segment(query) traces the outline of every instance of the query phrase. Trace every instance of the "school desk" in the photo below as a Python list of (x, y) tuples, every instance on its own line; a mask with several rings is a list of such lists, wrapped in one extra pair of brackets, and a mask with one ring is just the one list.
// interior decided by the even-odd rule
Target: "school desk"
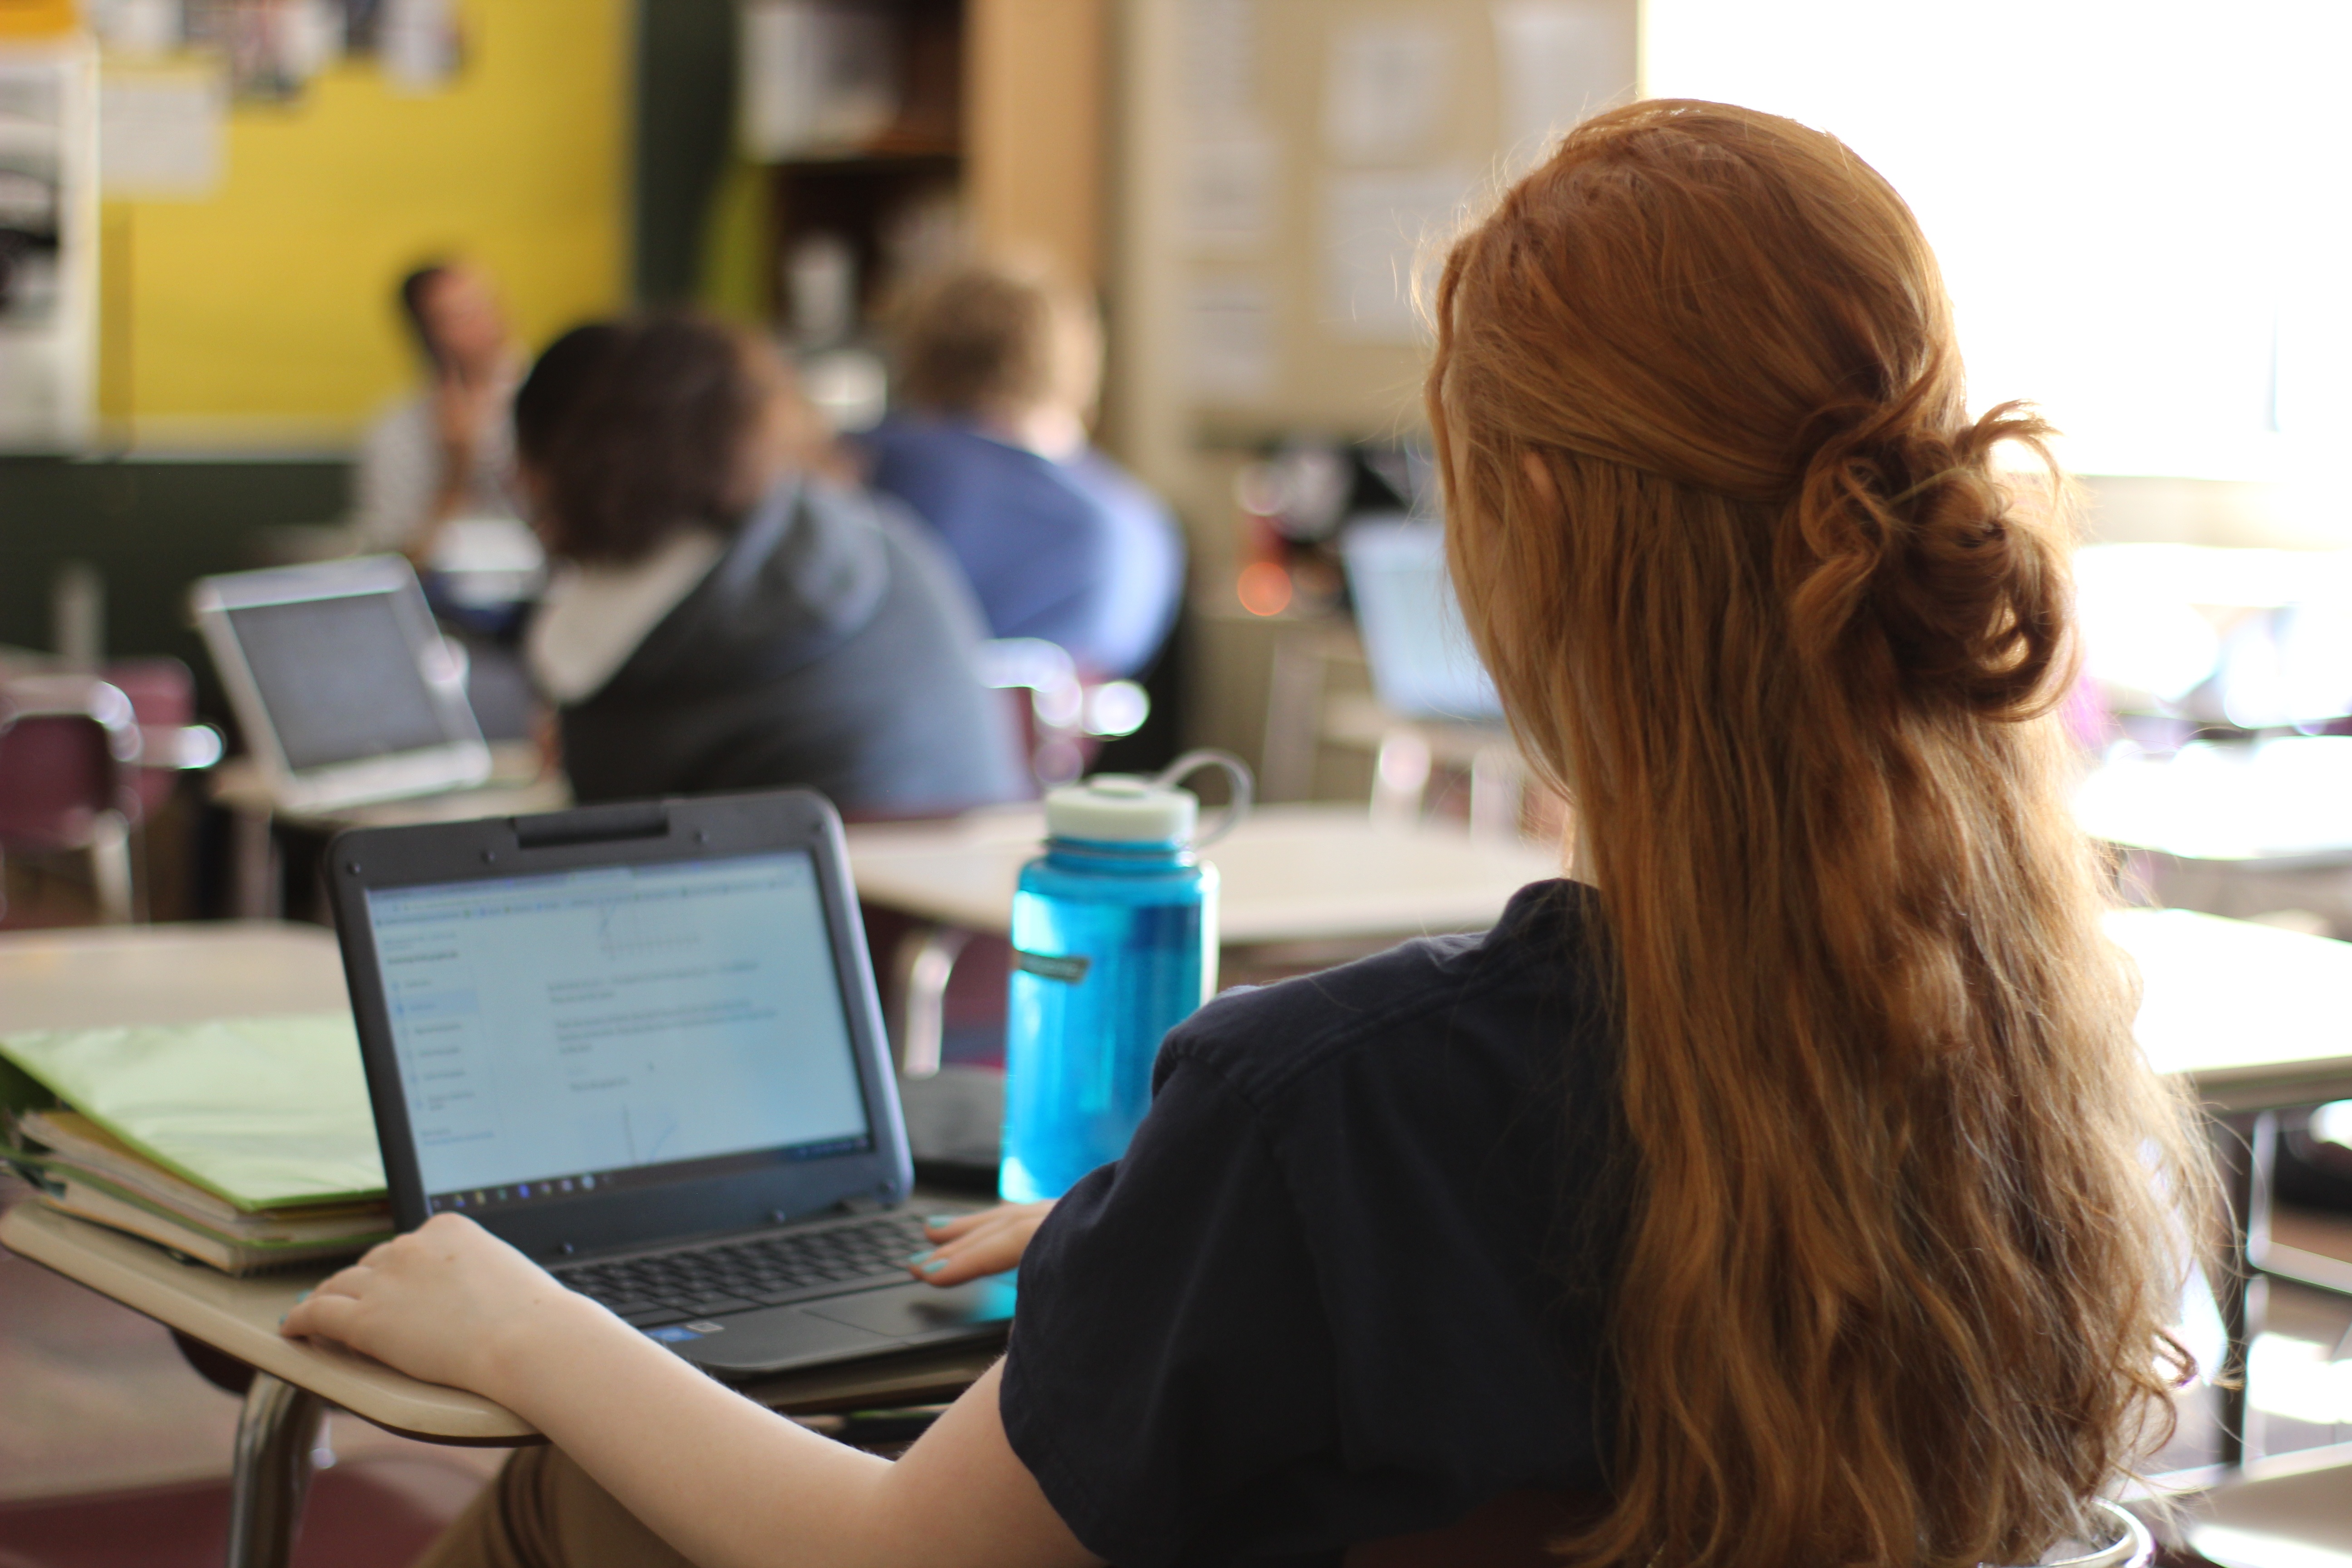
[[(538, 1440), (530, 1426), (489, 1400), (415, 1380), (337, 1347), (289, 1341), (276, 1331), (279, 1319), (328, 1269), (239, 1279), (175, 1260), (161, 1247), (25, 1200), (0, 1219), (0, 1244), (256, 1369), (237, 1433), (232, 1486), (230, 1568), (284, 1568), (308, 1479), (311, 1434), (330, 1404), (398, 1434), (441, 1444), (510, 1446)], [(343, 1009), (348, 1005), (339, 949), (325, 929), (268, 921), (0, 934), (0, 1033)], [(902, 1407), (951, 1398), (983, 1372), (994, 1352), (969, 1347), (950, 1352), (910, 1352), (850, 1367), (793, 1373), (743, 1385), (746, 1394), (788, 1414)]]
[[(411, 1436), (444, 1443), (514, 1445), (536, 1436), (517, 1417), (484, 1399), (415, 1381), (335, 1349), (282, 1340), (277, 1320), (324, 1271), (241, 1280), (172, 1259), (162, 1248), (26, 1202), (0, 1219), (0, 1244), (257, 1369), (237, 1438), (233, 1492), (231, 1568), (283, 1568), (308, 1476), (309, 1435), (325, 1403)], [(2255, 1131), (2254, 1157), (2235, 1172), (2240, 1251), (2262, 1267), (2268, 1240), (2261, 1121), (2279, 1108), (2352, 1094), (2352, 945), (2186, 912), (2128, 911), (2109, 917), (2112, 934), (2141, 963), (2147, 984), (2137, 1032), (2156, 1066), (2189, 1079), (2217, 1113)], [(340, 959), (331, 934), (318, 928), (257, 922), (18, 933), (0, 936), (0, 1031), (171, 1022), (210, 1016), (317, 1011), (345, 1005)], [(909, 1405), (948, 1397), (984, 1371), (988, 1354), (966, 1350), (789, 1375), (746, 1388), (753, 1397), (794, 1414)], [(2223, 1308), (2235, 1344), (2243, 1346), (2252, 1329), (2242, 1289)]]

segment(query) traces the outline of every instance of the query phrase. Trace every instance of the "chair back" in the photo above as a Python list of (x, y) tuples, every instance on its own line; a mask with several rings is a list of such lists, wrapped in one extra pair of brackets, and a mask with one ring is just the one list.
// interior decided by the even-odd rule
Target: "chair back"
[(0, 684), (11, 721), (0, 738), (0, 846), (40, 851), (88, 848), (110, 813), (125, 823), (138, 821), (142, 807), (134, 776), (141, 752), (141, 737), (131, 700), (118, 687), (92, 676), (47, 673), (17, 676)]
[(1150, 700), (1141, 687), (1129, 680), (1088, 682), (1066, 649), (1044, 638), (1018, 637), (992, 639), (980, 646), (980, 671), (983, 685), (1024, 696), (1016, 708), (1016, 719), (1034, 783), (1041, 791), (1075, 781), (1083, 773), (1106, 740), (1132, 733), (1149, 719)]
[(2095, 1541), (2074, 1540), (2063, 1542), (2041, 1557), (2031, 1568), (2149, 1568), (2157, 1552), (2153, 1536), (2144, 1522), (2123, 1507), (2108, 1500), (2095, 1502), (2091, 1520)]
[(196, 689), (190, 668), (177, 658), (159, 658), (112, 662), (104, 667), (103, 679), (121, 691), (130, 702), (142, 737), (138, 764), (132, 782), (143, 815), (151, 816), (172, 796), (180, 771), (210, 767), (222, 754), (221, 736), (211, 726), (196, 723)]

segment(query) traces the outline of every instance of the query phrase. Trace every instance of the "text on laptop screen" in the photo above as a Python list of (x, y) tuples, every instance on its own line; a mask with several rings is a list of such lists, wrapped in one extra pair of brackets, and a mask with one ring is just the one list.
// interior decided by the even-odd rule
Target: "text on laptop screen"
[(796, 852), (369, 891), (368, 910), (422, 1183), (435, 1210), (485, 1207), (743, 1169), (772, 1161), (835, 1154), (869, 1147), (871, 1132), (812, 856)]
[(446, 745), (451, 739), (437, 713), (391, 593), (368, 593), (234, 609), (228, 616), (289, 768), (299, 771)]

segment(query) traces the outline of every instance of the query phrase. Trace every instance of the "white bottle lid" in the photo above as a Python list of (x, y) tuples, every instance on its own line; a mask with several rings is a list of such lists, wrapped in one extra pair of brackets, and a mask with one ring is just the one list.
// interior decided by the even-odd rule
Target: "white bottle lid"
[(1047, 832), (1054, 837), (1123, 843), (1188, 843), (1193, 837), (1199, 812), (1199, 798), (1189, 791), (1135, 775), (1107, 773), (1051, 790), (1045, 798)]

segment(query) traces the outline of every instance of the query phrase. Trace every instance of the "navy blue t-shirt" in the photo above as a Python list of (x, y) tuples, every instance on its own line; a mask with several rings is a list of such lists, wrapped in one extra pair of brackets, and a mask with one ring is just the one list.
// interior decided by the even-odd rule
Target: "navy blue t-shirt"
[(1613, 1038), (1601, 1001), (1592, 889), (1556, 880), (1525, 888), (1485, 936), (1420, 940), (1347, 967), (1218, 998), (1170, 1035), (1157, 1060), (1154, 1103), (1124, 1159), (1092, 1173), (1062, 1200), (1028, 1247), (1000, 1405), (1010, 1443), (1080, 1542), (1120, 1568), (1233, 1563), (1334, 1564), (1348, 1543), (1447, 1526), (1495, 1495), (1528, 1488), (1595, 1492), (1612, 1422), (1600, 1344), (1624, 1203)]

